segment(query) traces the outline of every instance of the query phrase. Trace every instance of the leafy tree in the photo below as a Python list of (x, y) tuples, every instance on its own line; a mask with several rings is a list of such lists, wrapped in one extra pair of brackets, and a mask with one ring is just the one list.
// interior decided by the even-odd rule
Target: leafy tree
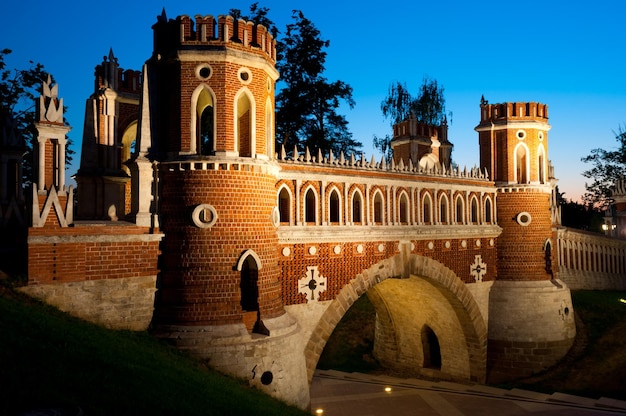
[(237, 19), (241, 18), (247, 21), (251, 21), (257, 24), (260, 24), (266, 27), (270, 32), (276, 39), (279, 33), (279, 31), (272, 20), (268, 16), (270, 9), (265, 7), (260, 7), (257, 1), (250, 6), (249, 15), (243, 15), (240, 9), (230, 9), (229, 14), (230, 15)]
[[(33, 146), (35, 139), (35, 131), (33, 127), (35, 120), (35, 105), (42, 83), (48, 76), (42, 64), (30, 61), (30, 67), (26, 69), (7, 69), (5, 59), (12, 51), (8, 49), (1, 49), (0, 54), (0, 113), (12, 115), (16, 128), (16, 134), (24, 138), (26, 150), (23, 161), (23, 182), (25, 186), (31, 183), (33, 178)], [(68, 140), (66, 150), (66, 166), (70, 165), (74, 151), (70, 148), (71, 140)]]
[(348, 129), (348, 123), (343, 115), (338, 114), (337, 110), (343, 101), (353, 108), (352, 89), (349, 85), (341, 81), (330, 82), (322, 75), (327, 54), (324, 49), (329, 46), (329, 41), (322, 39), (319, 30), (299, 9), (292, 12), (293, 23), (287, 25), (286, 34), (277, 66), (284, 86), (277, 95), (276, 100), (277, 111), (276, 120), (277, 141), (289, 150), (295, 145), (306, 146), (310, 148), (329, 149), (337, 153), (341, 151), (348, 153), (355, 151), (363, 145), (352, 139), (352, 134)]
[(584, 201), (588, 204), (600, 207), (607, 207), (612, 201), (612, 191), (611, 189), (615, 182), (626, 175), (626, 130), (621, 126), (615, 136), (619, 146), (614, 150), (607, 150), (599, 148), (593, 149), (589, 155), (581, 159), (583, 162), (592, 164), (592, 168), (582, 173), (584, 177), (592, 179), (592, 183), (585, 183), (586, 191), (583, 197)]
[[(438, 84), (437, 80), (425, 76), (418, 92), (417, 96), (412, 96), (405, 83), (396, 81), (390, 85), (387, 96), (381, 103), (381, 110), (385, 119), (389, 119), (392, 126), (414, 116), (418, 122), (430, 125), (441, 125), (451, 113), (446, 113), (444, 92), (444, 88)], [(373, 146), (380, 150), (387, 158), (391, 158), (391, 136), (387, 135), (381, 138), (374, 136)]]

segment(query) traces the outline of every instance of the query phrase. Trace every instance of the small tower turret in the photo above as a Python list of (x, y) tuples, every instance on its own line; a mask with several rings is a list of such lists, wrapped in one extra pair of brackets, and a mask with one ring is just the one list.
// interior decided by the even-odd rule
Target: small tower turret
[[(548, 105), (532, 102), (513, 102), (491, 105), (483, 98), (480, 105), (481, 121), (475, 129), (479, 135), (480, 159), (481, 169), (486, 169), (497, 185), (497, 220), (503, 231), (497, 241), (498, 261), (498, 279), (491, 289), (489, 319), (489, 354), (491, 373), (487, 376), (492, 382), (528, 375), (544, 369), (558, 361), (568, 350), (576, 333), (570, 292), (564, 283), (554, 278), (556, 270), (556, 229), (559, 217), (554, 202), (556, 179), (550, 177), (551, 168), (548, 159)], [(527, 352), (543, 346), (542, 357), (529, 358)]]

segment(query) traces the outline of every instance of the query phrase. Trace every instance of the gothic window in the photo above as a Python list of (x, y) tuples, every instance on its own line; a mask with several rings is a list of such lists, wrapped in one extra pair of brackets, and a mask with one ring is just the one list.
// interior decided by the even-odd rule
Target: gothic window
[(237, 100), (236, 141), (236, 151), (243, 157), (253, 157), (253, 137), (254, 125), (252, 111), (252, 103), (248, 94), (244, 92), (239, 97)]
[(528, 183), (528, 151), (526, 145), (521, 144), (516, 147), (515, 154), (515, 162), (516, 166), (515, 169), (516, 178), (516, 182), (520, 184), (524, 184)]
[(456, 199), (456, 223), (458, 224), (462, 224), (465, 222), (463, 197), (459, 196)]
[(446, 195), (442, 194), (440, 198), (439, 209), (440, 207), (440, 214), (439, 219), (442, 224), (446, 224), (448, 221), (448, 200)]
[(374, 200), (374, 223), (377, 224), (383, 224), (383, 199), (381, 194), (379, 190), (375, 193)]
[(281, 223), (291, 223), (291, 196), (287, 187), (282, 187), (279, 193), (278, 198), (278, 203), (280, 218)]
[(423, 210), (422, 208), (423, 216), (423, 223), (426, 224), (430, 224), (432, 220), (432, 205), (431, 198), (429, 194), (425, 194), (423, 198), (423, 204), (422, 202)]
[(333, 189), (330, 194), (329, 201), (329, 223), (339, 223), (340, 219), (340, 199), (337, 190)]
[(317, 198), (315, 192), (313, 188), (309, 188), (305, 194), (305, 222), (315, 225), (316, 224), (317, 204)]
[(479, 222), (478, 213), (478, 201), (476, 197), (472, 197), (470, 205), (470, 209), (471, 221), (469, 222), (476, 224)]
[(195, 147), (191, 150), (202, 155), (209, 155), (213, 154), (215, 150), (214, 107), (214, 101), (211, 93), (205, 86), (200, 86), (197, 95), (195, 109), (196, 116), (194, 120), (195, 134)]
[(485, 216), (484, 214), (485, 222), (491, 224), (492, 222), (492, 208), (491, 199), (489, 198), (488, 197), (485, 201)]
[(241, 301), (240, 301), (243, 312), (259, 311), (259, 306), (258, 299), (259, 295), (258, 286), (258, 266), (253, 256), (248, 255), (241, 265), (240, 278)]
[(538, 149), (538, 169), (539, 181), (542, 185), (546, 183), (545, 171), (546, 173), (545, 164), (545, 154), (544, 149), (542, 145), (540, 145)]
[(359, 191), (354, 191), (352, 199), (352, 222), (355, 224), (362, 222), (362, 210), (363, 206), (362, 202), (363, 200)]
[(130, 159), (133, 152), (136, 141), (137, 121), (134, 121), (126, 128), (122, 136), (121, 143), (121, 148), (120, 163), (122, 168), (126, 173), (130, 174), (130, 169), (123, 163)]
[(403, 192), (400, 196), (399, 205), (399, 222), (402, 224), (408, 224), (408, 215), (409, 207), (408, 209), (409, 204), (407, 195)]
[(427, 325), (424, 325), (421, 332), (422, 345), (423, 349), (423, 368), (441, 369), (442, 363), (440, 346), (438, 338), (434, 331)]

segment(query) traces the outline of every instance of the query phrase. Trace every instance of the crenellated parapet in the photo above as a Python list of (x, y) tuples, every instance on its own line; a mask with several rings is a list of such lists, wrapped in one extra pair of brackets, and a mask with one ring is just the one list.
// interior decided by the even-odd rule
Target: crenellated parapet
[(481, 124), (488, 122), (497, 123), (507, 121), (525, 120), (542, 121), (547, 123), (548, 117), (548, 105), (536, 102), (511, 102), (494, 104), (490, 104), (483, 98), (481, 101)]
[(228, 15), (221, 15), (216, 18), (210, 15), (203, 16), (196, 15), (195, 20), (185, 14), (173, 19), (167, 19), (165, 11), (157, 18), (157, 23), (153, 26), (155, 37), (155, 53), (165, 56), (174, 50), (181, 48), (194, 47), (217, 47), (227, 45), (231, 48), (245, 50), (264, 57), (272, 62), (276, 62), (276, 43), (272, 34), (265, 26), (241, 19), (236, 19)]

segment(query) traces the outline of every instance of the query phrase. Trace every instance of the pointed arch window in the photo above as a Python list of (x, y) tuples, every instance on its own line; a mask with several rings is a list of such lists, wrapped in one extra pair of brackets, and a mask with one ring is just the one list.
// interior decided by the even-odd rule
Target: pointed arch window
[(278, 198), (278, 203), (280, 219), (280, 223), (291, 223), (291, 195), (289, 191), (286, 187), (282, 187), (279, 193)]
[(472, 197), (470, 205), (470, 209), (471, 223), (477, 224), (479, 220), (478, 215), (479, 210), (478, 209), (478, 201), (476, 197)]
[(334, 223), (336, 224), (340, 222), (340, 201), (339, 194), (336, 189), (333, 189), (330, 194), (329, 199), (329, 221), (331, 224)]
[(448, 221), (448, 200), (446, 195), (442, 194), (440, 198), (439, 209), (440, 207), (440, 222), (445, 225)]
[(525, 145), (521, 144), (517, 146), (515, 151), (516, 177), (516, 182), (519, 184), (524, 184), (528, 183), (528, 151)]
[(259, 311), (259, 306), (258, 299), (259, 295), (258, 284), (258, 265), (253, 256), (248, 255), (241, 264), (240, 277), (241, 307), (244, 312)]
[(407, 194), (403, 192), (400, 196), (399, 205), (399, 220), (400, 224), (408, 224), (408, 220), (409, 204)]
[(546, 173), (545, 162), (545, 153), (544, 149), (542, 145), (539, 145), (538, 152), (538, 161), (537, 159), (538, 167), (539, 183), (541, 184), (545, 184), (546, 182), (546, 176), (545, 171)]
[(492, 223), (492, 205), (491, 200), (492, 199), (488, 198), (485, 201), (485, 215), (484, 213), (485, 222), (489, 224)]
[(375, 193), (374, 200), (374, 223), (377, 224), (382, 225), (383, 223), (383, 199), (381, 194), (379, 191)]
[(215, 135), (214, 102), (213, 98), (208, 88), (203, 88), (198, 95), (196, 103), (196, 152), (202, 155), (212, 155), (215, 151)]
[(237, 100), (237, 114), (236, 127), (237, 137), (236, 150), (241, 157), (252, 157), (254, 152), (253, 145), (253, 135), (254, 127), (252, 111), (252, 103), (250, 98), (247, 93), (242, 93)]
[(456, 209), (456, 223), (459, 224), (464, 224), (465, 220), (464, 211), (464, 205), (463, 200), (461, 196), (456, 197), (456, 205), (455, 203)]
[(429, 194), (425, 194), (423, 198), (422, 207), (423, 205), (423, 223), (426, 224), (430, 224), (432, 220), (432, 203), (431, 198)]
[(313, 188), (309, 188), (305, 194), (305, 222), (315, 225), (316, 224), (317, 204), (317, 197)]
[(363, 199), (361, 193), (357, 191), (353, 193), (352, 202), (352, 223), (357, 224), (362, 223), (362, 219)]

